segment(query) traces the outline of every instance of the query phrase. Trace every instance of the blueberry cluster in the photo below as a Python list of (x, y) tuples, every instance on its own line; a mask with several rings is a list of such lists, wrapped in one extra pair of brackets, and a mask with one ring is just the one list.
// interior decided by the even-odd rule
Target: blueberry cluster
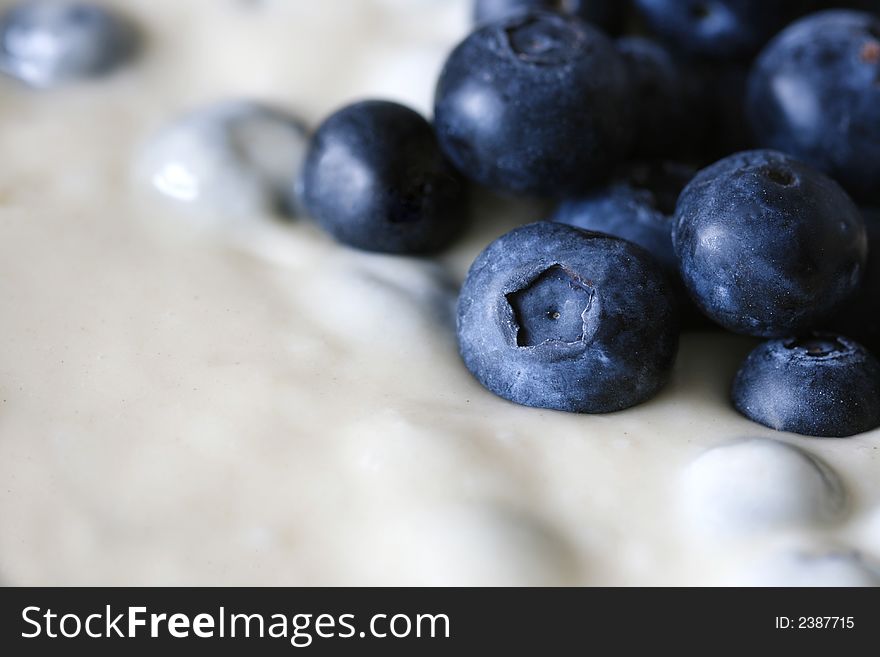
[[(681, 326), (714, 325), (765, 340), (744, 363), (732, 386), (733, 405), (746, 416), (775, 429), (821, 436), (847, 436), (880, 427), (880, 211), (880, 136), (880, 3), (815, 0), (475, 0), (473, 31), (451, 51), (437, 81), (432, 121), (395, 102), (364, 100), (337, 110), (308, 139), (295, 118), (256, 103), (237, 102), (206, 108), (170, 126), (145, 154), (141, 168), (155, 190), (176, 200), (242, 216), (267, 207), (308, 214), (335, 239), (354, 248), (391, 254), (431, 254), (445, 249), (463, 232), (469, 215), (468, 193), (475, 185), (505, 195), (541, 196), (558, 204), (550, 219), (518, 228), (490, 243), (471, 266), (459, 298), (457, 331), (463, 363), (484, 386), (503, 398), (534, 407), (589, 413), (617, 412), (656, 395), (671, 375)], [(81, 0), (25, 0), (0, 14), (0, 71), (32, 87), (48, 88), (109, 73), (131, 59), (138, 46), (137, 30), (123, 17)]]
[(872, 247), (880, 230), (875, 213), (865, 206), (880, 200), (880, 18), (870, 12), (827, 8), (831, 3), (638, 0), (633, 4), (642, 29), (612, 41), (600, 30), (621, 30), (585, 13), (591, 3), (477, 2), (477, 29), (451, 53), (437, 85), (434, 126), (443, 152), (467, 179), (499, 192), (559, 198), (552, 220), (515, 230), (492, 243), (473, 263), (459, 298), (458, 335), (463, 361), (480, 383), (499, 396), (530, 406), (592, 413), (618, 410), (645, 401), (667, 381), (676, 351), (678, 328), (702, 317), (732, 332), (772, 340), (757, 347), (738, 372), (732, 390), (733, 406), (747, 417), (775, 429), (819, 436), (847, 436), (880, 427), (880, 363), (870, 351), (878, 345), (878, 269)]
[(465, 215), (464, 186), (457, 173), (442, 154), (430, 124), (416, 112), (399, 104), (385, 101), (364, 101), (343, 108), (325, 120), (315, 133), (307, 152), (302, 177), (302, 194), (304, 205), (321, 226), (341, 242), (361, 249), (391, 253), (418, 253), (435, 251), (448, 245), (460, 231)]

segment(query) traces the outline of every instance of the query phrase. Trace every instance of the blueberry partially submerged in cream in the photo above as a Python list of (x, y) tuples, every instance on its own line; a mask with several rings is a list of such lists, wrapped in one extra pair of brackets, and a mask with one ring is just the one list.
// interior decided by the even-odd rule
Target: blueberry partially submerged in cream
[(665, 384), (674, 361), (678, 342), (677, 314), (671, 286), (651, 255), (628, 241), (556, 223), (542, 222), (518, 228), (490, 244), (472, 265), (459, 298), (457, 324), (460, 352), (467, 367), (483, 386), (503, 398), (528, 406), (586, 413), (601, 413), (621, 410), (647, 400)]
[(446, 61), (436, 88), (434, 114), (439, 143), (447, 156), (464, 175), (483, 186), (513, 193), (557, 197), (575, 194), (607, 177), (611, 169), (625, 158), (633, 138), (634, 116), (629, 79), (623, 59), (606, 36), (583, 21), (553, 13), (536, 12), (482, 25), (455, 48)]
[(289, 182), (300, 174), (307, 144), (307, 133), (301, 121), (285, 111), (252, 100), (224, 100), (195, 110), (167, 124), (145, 143), (136, 161), (136, 176), (142, 184), (175, 203), (178, 207), (203, 213), (226, 217), (291, 211), (295, 203)]
[(780, 441), (757, 438), (736, 441), (709, 449), (689, 464), (683, 473), (680, 490), (680, 506), (691, 528), (703, 537), (721, 539), (727, 541), (772, 531), (802, 527), (830, 525), (841, 516), (846, 507), (846, 490), (837, 473), (817, 457), (795, 446)]
[(861, 345), (839, 335), (821, 333), (799, 338), (790, 338), (765, 342), (751, 353), (737, 374), (733, 384), (732, 397), (735, 407), (748, 418), (776, 430), (823, 437), (845, 437), (869, 431), (880, 426), (880, 362)]
[(706, 315), (731, 331), (761, 337), (781, 337), (810, 330), (828, 318), (858, 289), (867, 261), (867, 233), (861, 213), (841, 187), (829, 177), (784, 153), (764, 149), (733, 154), (702, 170), (683, 190), (677, 204), (672, 237), (683, 280), (692, 298)]
[(108, 73), (129, 59), (137, 49), (138, 35), (133, 26), (124, 18), (99, 5), (71, 0), (31, 0), (14, 5), (0, 17), (0, 71), (34, 87), (52, 87), (74, 80), (99, 76)]

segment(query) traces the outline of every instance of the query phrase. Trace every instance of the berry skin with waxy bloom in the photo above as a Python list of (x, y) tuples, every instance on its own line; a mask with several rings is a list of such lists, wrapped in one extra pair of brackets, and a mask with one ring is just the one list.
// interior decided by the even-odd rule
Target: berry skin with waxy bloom
[(787, 155), (773, 151), (761, 150), (736, 153), (701, 171), (683, 190), (677, 205), (673, 228), (673, 242), (682, 277), (692, 298), (707, 316), (731, 331), (759, 337), (781, 337), (806, 331), (822, 325), (858, 288), (865, 271), (867, 256), (867, 235), (861, 213), (838, 184), (820, 172)]
[(556, 197), (576, 194), (606, 178), (628, 153), (634, 133), (634, 115), (630, 83), (625, 64), (610, 39), (583, 21), (553, 13), (529, 13), (481, 26), (456, 47), (445, 63), (436, 89), (434, 120), (441, 147), (456, 167), (470, 179), (488, 188), (518, 194)]
[(754, 65), (749, 77), (747, 108), (749, 123), (760, 145), (784, 151), (825, 172), (839, 182), (856, 200), (870, 204), (880, 204), (880, 22), (880, 15), (838, 9), (811, 15), (789, 26), (766, 47)]
[(638, 246), (621, 239), (552, 222), (541, 222), (514, 229), (488, 246), (473, 263), (459, 296), (457, 328), (460, 352), (467, 368), (483, 386), (501, 397), (522, 405), (583, 413), (615, 412), (643, 402), (658, 392), (669, 378), (678, 346), (678, 320), (671, 286), (654, 259)]
[(756, 348), (748, 357), (736, 376), (732, 390), (733, 403), (738, 410), (750, 419), (776, 430), (823, 437), (845, 437), (869, 431), (880, 426), (880, 362), (863, 347), (845, 337), (833, 334), (817, 333), (799, 339), (795, 338), (768, 341)]

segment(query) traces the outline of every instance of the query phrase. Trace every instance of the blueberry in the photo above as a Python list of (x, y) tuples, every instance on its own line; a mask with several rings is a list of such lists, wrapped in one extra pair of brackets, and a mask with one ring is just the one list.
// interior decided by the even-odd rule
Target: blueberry
[(597, 413), (617, 411), (647, 400), (665, 384), (674, 361), (678, 342), (677, 320), (670, 286), (653, 259), (640, 248), (624, 240), (551, 222), (540, 222), (513, 230), (489, 245), (473, 263), (460, 294), (458, 308), (458, 335), (461, 355), (467, 367), (485, 388), (504, 398), (523, 405), (576, 412)]
[(572, 15), (595, 25), (607, 33), (616, 35), (623, 29), (629, 7), (629, 0), (474, 0), (474, 20), (477, 24), (500, 20), (522, 12), (538, 10), (555, 11)]
[(387, 101), (365, 101), (344, 107), (325, 120), (314, 135), (308, 148), (302, 176), (302, 194), (305, 207), (321, 226), (342, 243), (365, 250), (392, 253), (419, 253), (436, 251), (448, 245), (458, 234), (465, 216), (464, 185), (440, 152), (431, 125), (420, 115), (407, 107)]
[(807, 17), (789, 27), (768, 45), (754, 65), (749, 81), (747, 107), (750, 124), (760, 144), (788, 152), (834, 177), (858, 199), (873, 202), (880, 201), (880, 121), (877, 109), (880, 104), (880, 17), (872, 14), (841, 10), (824, 12)]
[(605, 177), (611, 168), (625, 157), (632, 137), (633, 114), (626, 68), (612, 42), (597, 30), (578, 20), (551, 13), (532, 13), (483, 26), (466, 38), (451, 54), (440, 77), (435, 97), (435, 124), (442, 149), (464, 174), (484, 186), (513, 193), (558, 196), (576, 193)]
[(867, 243), (864, 222), (857, 207), (833, 180), (787, 155), (773, 151), (759, 150), (734, 154), (701, 171), (684, 190), (678, 202), (673, 228), (673, 242), (683, 279), (693, 299), (705, 314), (731, 331), (762, 337), (778, 337), (811, 329), (825, 319), (857, 289), (866, 265)]
[(691, 54), (728, 60), (748, 57), (758, 51), (771, 37), (788, 23), (809, 8), (809, 3), (802, 0), (636, 0), (636, 6), (651, 29), (676, 47)]
[(636, 136), (635, 143), (636, 155), (647, 157), (686, 157), (695, 151), (697, 137), (701, 134), (704, 115), (698, 106), (697, 79), (684, 63), (676, 59), (669, 50), (659, 43), (642, 37), (627, 37), (617, 40), (617, 47), (624, 59), (633, 85), (636, 101)]
[(736, 376), (732, 388), (732, 399), (737, 410), (754, 421), (777, 430), (822, 437), (844, 437), (872, 430), (880, 425), (880, 362), (863, 347), (850, 339), (835, 334), (815, 333), (807, 337), (772, 340), (762, 344), (750, 354)]
[(137, 46), (137, 33), (126, 20), (102, 6), (70, 0), (29, 0), (12, 6), (0, 18), (0, 70), (34, 87), (50, 87), (74, 80), (98, 76), (110, 72), (132, 56)]
[(830, 466), (814, 455), (786, 442), (765, 438), (753, 438), (717, 445), (699, 455), (682, 472), (679, 491), (680, 507), (687, 522), (701, 537), (725, 540), (754, 536), (784, 529), (827, 527), (839, 520), (846, 510), (847, 490), (839, 475)]
[(880, 355), (880, 210), (863, 210), (867, 231), (869, 247), (868, 252), (868, 261), (863, 281), (855, 297), (849, 301), (833, 319), (830, 325), (840, 332), (857, 340), (876, 355)]

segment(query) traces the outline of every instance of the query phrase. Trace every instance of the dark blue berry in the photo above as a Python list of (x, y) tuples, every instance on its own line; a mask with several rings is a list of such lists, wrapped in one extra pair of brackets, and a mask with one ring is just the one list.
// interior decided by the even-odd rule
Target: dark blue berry
[(465, 186), (443, 157), (430, 124), (416, 112), (399, 104), (383, 101), (365, 101), (343, 108), (326, 119), (313, 136), (308, 150), (300, 183), (303, 202), (307, 210), (323, 228), (341, 242), (365, 250), (393, 253), (415, 253), (436, 251), (448, 245), (462, 227), (465, 215)]
[(776, 430), (823, 437), (843, 437), (865, 432), (880, 426), (880, 362), (863, 347), (850, 339), (834, 334), (812, 334), (807, 337), (774, 340), (763, 343), (750, 354), (736, 376), (732, 387), (732, 397), (735, 407), (748, 418)]
[(694, 300), (704, 313), (729, 330), (754, 336), (777, 337), (815, 328), (854, 293), (862, 278), (866, 264), (867, 242), (864, 222), (858, 209), (833, 180), (787, 155), (773, 151), (750, 151), (732, 155), (701, 171), (684, 190), (678, 202), (673, 229), (673, 242), (684, 282)]
[(465, 175), (484, 186), (516, 193), (556, 196), (576, 193), (606, 177), (610, 169), (625, 157), (632, 137), (633, 115), (626, 67), (611, 41), (595, 29), (578, 20), (551, 13), (525, 14), (479, 28), (455, 49), (447, 61), (438, 84), (435, 101), (435, 125), (443, 151)]
[(698, 111), (704, 113), (695, 117), (703, 126), (703, 131), (697, 135), (703, 142), (700, 151), (704, 162), (713, 162), (732, 153), (752, 149), (754, 145), (754, 138), (746, 117), (745, 102), (749, 71), (749, 67), (738, 62), (704, 60), (693, 64), (698, 83), (697, 87), (699, 96)]
[(505, 19), (518, 13), (537, 10), (554, 11), (572, 15), (595, 25), (608, 34), (617, 34), (623, 29), (629, 5), (629, 0), (474, 0), (474, 19), (477, 24)]
[(529, 406), (588, 413), (602, 413), (620, 410), (647, 400), (665, 384), (673, 364), (678, 342), (677, 320), (671, 290), (658, 265), (644, 250), (626, 241), (548, 221), (520, 227), (493, 242), (474, 262), (462, 289), (458, 306), (458, 334), (461, 354), (468, 369), (486, 388), (505, 399)]
[(834, 177), (858, 199), (875, 202), (880, 200), (880, 86), (880, 17), (872, 14), (841, 10), (824, 12), (807, 17), (789, 27), (770, 43), (758, 59), (750, 75), (747, 105), (750, 124), (761, 145), (788, 152)]
[(650, 28), (673, 46), (691, 54), (729, 60), (748, 57), (758, 51), (771, 37), (788, 23), (809, 8), (809, 3), (804, 0), (636, 0), (636, 5)]
[(98, 76), (107, 73), (126, 61), (137, 48), (137, 33), (127, 21), (102, 6), (72, 0), (29, 0), (12, 6), (0, 18), (0, 70), (34, 87), (50, 87), (74, 80)]

